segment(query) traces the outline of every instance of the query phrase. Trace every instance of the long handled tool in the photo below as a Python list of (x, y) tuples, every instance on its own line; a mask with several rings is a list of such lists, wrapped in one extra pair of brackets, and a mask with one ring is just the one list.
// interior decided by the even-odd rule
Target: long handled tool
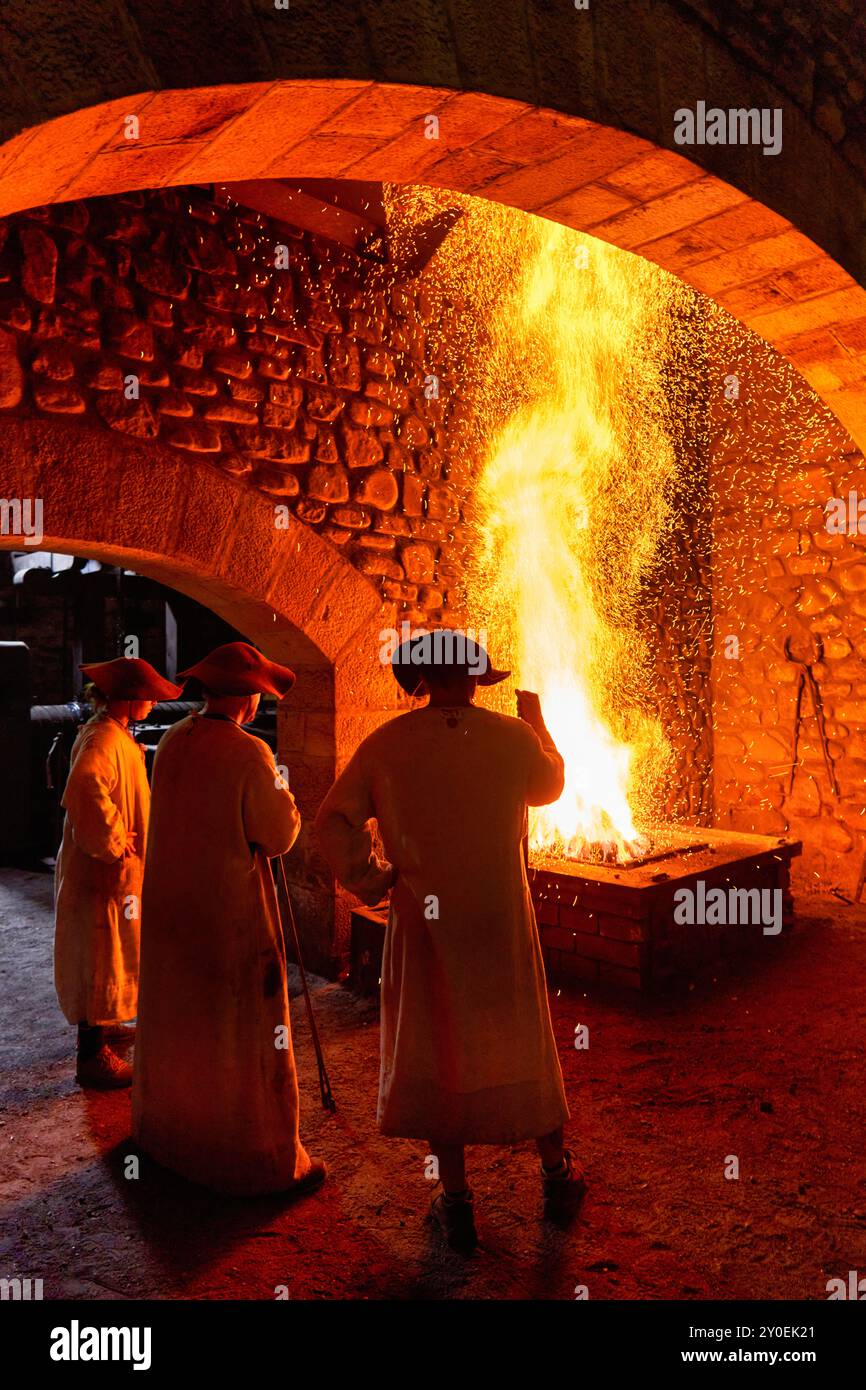
[[(840, 800), (840, 789), (830, 751), (820, 690), (810, 662), (801, 660), (793, 653), (790, 635), (784, 641), (784, 653), (786, 660), (799, 666), (795, 699), (793, 751), (788, 791), (792, 792), (798, 761), (798, 749), (803, 715), (802, 708), (804, 691), (808, 689), (818, 733), (819, 743), (831, 790), (836, 800)], [(823, 639), (816, 634), (812, 638), (815, 663), (823, 663), (824, 653)]]
[[(818, 733), (820, 746), (831, 789), (836, 800), (840, 800), (840, 789), (829, 746), (820, 691), (810, 663), (799, 660), (793, 652), (790, 636), (784, 642), (785, 659), (800, 666), (795, 697), (795, 708), (793, 754), (788, 790), (792, 792), (798, 760), (798, 747), (802, 716), (802, 703), (804, 690), (808, 688)], [(854, 894), (853, 903), (860, 903), (866, 884), (866, 853), (864, 853)], [(824, 656), (823, 639), (814, 634), (812, 641), (815, 662), (822, 663)]]
[[(300, 973), (317, 1063), (321, 1096), (323, 1108), (332, 1113), (336, 1111), (336, 1103), (332, 1093), (325, 1063), (302, 956), (300, 942), (288, 889), (286, 873), (282, 854), (278, 857), (288, 920), (290, 925), (296, 960)], [(284, 945), (286, 938), (285, 927), (283, 926)]]

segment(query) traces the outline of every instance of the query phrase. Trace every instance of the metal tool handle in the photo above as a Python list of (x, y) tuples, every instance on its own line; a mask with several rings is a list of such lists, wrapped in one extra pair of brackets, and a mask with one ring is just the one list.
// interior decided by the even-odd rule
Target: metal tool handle
[[(278, 859), (288, 919), (291, 929), (293, 943), (296, 960), (300, 973), (317, 1063), (322, 1104), (324, 1109), (332, 1113), (336, 1110), (336, 1103), (332, 1093), (325, 1063), (302, 955), (300, 943), (289, 892), (283, 856), (279, 854)], [(285, 945), (285, 930), (283, 930), (284, 941)]]

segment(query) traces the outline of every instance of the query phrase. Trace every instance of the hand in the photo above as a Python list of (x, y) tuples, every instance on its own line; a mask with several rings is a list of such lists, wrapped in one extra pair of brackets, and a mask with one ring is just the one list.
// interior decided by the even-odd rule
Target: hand
[(545, 726), (539, 697), (536, 693), (531, 691), (517, 690), (516, 693), (518, 717), (535, 729)]
[(137, 832), (127, 830), (126, 834), (127, 836), (126, 843), (123, 849), (121, 857), (126, 858), (134, 857), (137, 852), (136, 846), (137, 836)]

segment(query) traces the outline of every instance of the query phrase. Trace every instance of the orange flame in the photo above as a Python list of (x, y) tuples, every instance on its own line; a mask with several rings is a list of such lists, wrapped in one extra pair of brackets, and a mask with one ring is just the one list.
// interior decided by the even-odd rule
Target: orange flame
[(506, 421), (493, 435), (475, 500), (481, 546), (469, 592), (474, 612), (484, 614), (498, 665), (507, 649), (518, 686), (538, 691), (547, 725), (566, 763), (566, 787), (558, 803), (531, 814), (529, 843), (536, 855), (627, 860), (643, 850), (653, 799), (670, 755), (659, 722), (646, 708), (651, 682), (647, 648), (637, 629), (640, 588), (669, 520), (675, 455), (664, 426), (663, 368), (670, 307), (677, 283), (630, 255), (537, 218), (510, 219), (503, 224), (519, 246), (512, 291), (499, 299), (490, 372), (495, 395), (512, 405)]

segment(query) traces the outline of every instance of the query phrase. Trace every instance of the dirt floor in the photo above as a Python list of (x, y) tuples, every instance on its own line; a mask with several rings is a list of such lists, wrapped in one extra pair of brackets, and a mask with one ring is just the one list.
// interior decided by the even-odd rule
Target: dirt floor
[[(423, 1218), (430, 1198), (423, 1144), (382, 1139), (375, 1129), (378, 1038), (377, 1009), (338, 986), (320, 982), (315, 997), (339, 1113), (322, 1113), (302, 999), (292, 1003), (306, 1143), (329, 1164), (331, 1179), (319, 1193), (292, 1207), (279, 1199), (221, 1200), (143, 1161), (138, 1181), (123, 1177), (130, 1125), (129, 1093), (85, 1094), (73, 1082), (73, 1033), (57, 1010), (51, 978), (51, 878), (46, 874), (0, 870), (0, 1202), (0, 1276), (43, 1278), (45, 1298), (273, 1298), (279, 1285), (294, 1299), (570, 1299), (583, 1284), (593, 1299), (825, 1298), (828, 1278), (866, 1269), (866, 1049), (864, 1045), (866, 911), (828, 898), (802, 902), (794, 935), (763, 939), (756, 954), (651, 1001), (595, 992), (554, 995), (554, 1017), (572, 1112), (570, 1139), (591, 1186), (580, 1219), (567, 1233), (546, 1227), (541, 1218), (536, 1162), (530, 1147), (470, 1150), (482, 1248), (469, 1262), (443, 1248)], [(575, 1024), (589, 1025), (589, 1050), (574, 1050)], [(729, 1155), (739, 1158), (739, 1180), (724, 1177)]]

